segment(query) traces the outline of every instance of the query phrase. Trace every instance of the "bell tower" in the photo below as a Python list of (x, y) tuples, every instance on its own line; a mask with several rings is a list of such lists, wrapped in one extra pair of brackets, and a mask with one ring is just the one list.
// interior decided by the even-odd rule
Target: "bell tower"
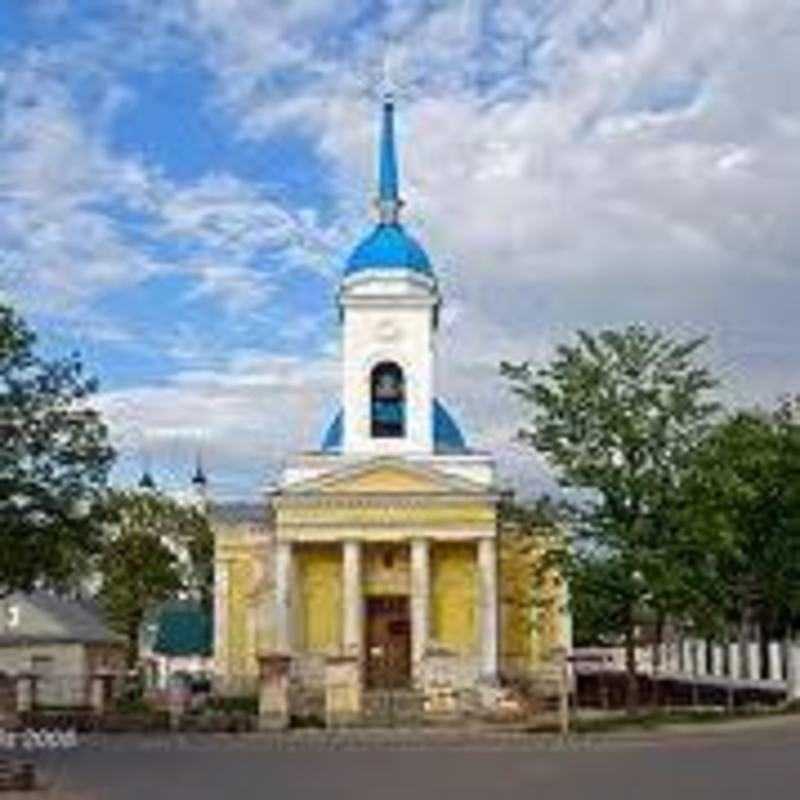
[(436, 279), (427, 255), (420, 245), (406, 232), (400, 222), (401, 201), (394, 131), (394, 100), (387, 94), (383, 102), (378, 171), (377, 226), (355, 249), (347, 263), (338, 297), (343, 327), (343, 376), (342, 453), (371, 455), (416, 453), (429, 455), (434, 449), (434, 390), (435, 338), (440, 300)]

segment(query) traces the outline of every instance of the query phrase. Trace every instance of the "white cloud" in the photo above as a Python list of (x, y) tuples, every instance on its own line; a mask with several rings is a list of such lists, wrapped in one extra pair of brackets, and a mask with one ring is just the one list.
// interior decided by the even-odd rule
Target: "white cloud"
[[(133, 286), (159, 274), (186, 273), (194, 285), (186, 298), (212, 298), (231, 313), (257, 308), (268, 299), (277, 281), (294, 269), (329, 271), (338, 231), (323, 229), (313, 209), (296, 209), (280, 198), (268, 198), (261, 188), (226, 174), (209, 173), (190, 185), (177, 185), (140, 160), (111, 153), (104, 134), (75, 105), (70, 93), (51, 60), (32, 51), (0, 74), (0, 268), (4, 288), (27, 309), (70, 317), (79, 309), (89, 315), (92, 302), (109, 290)], [(180, 256), (159, 255), (162, 244), (183, 251)], [(111, 84), (107, 94), (118, 94), (119, 88)]]
[(216, 497), (255, 497), (268, 481), (273, 480), (286, 455), (299, 447), (318, 448), (326, 413), (334, 410), (339, 372), (337, 361), (326, 358), (311, 359), (298, 356), (280, 356), (250, 351), (229, 352), (225, 360), (213, 370), (195, 369), (178, 373), (164, 384), (106, 393), (98, 396), (98, 405), (110, 423), (121, 457), (121, 469), (132, 477), (145, 459), (151, 460), (175, 484), (188, 480), (195, 453), (201, 449), (211, 480)]
[[(641, 0), (609, 0), (394, 3), (371, 22), (352, 27), (353, 17), (337, 3), (314, 0), (279, 5), (248, 0), (189, 0), (148, 6), (142, 17), (149, 33), (172, 42), (175, 30), (191, 33), (216, 77), (216, 101), (239, 120), (241, 135), (256, 138), (282, 130), (310, 135), (333, 172), (339, 225), (330, 231), (309, 211), (297, 211), (228, 176), (211, 175), (193, 187), (171, 187), (133, 162), (110, 161), (60, 114), (44, 118), (48, 147), (23, 147), (24, 163), (5, 185), (39, 187), (29, 214), (12, 232), (18, 238), (35, 231), (44, 256), (57, 260), (65, 234), (54, 220), (70, 219), (70, 230), (86, 230), (89, 247), (73, 246), (77, 257), (108, 253), (128, 264), (130, 256), (112, 229), (66, 203), (76, 187), (121, 176), (127, 194), (156, 214), (162, 235), (196, 242), (207, 256), (186, 262), (198, 293), (218, 296), (233, 311), (270, 296), (271, 273), (252, 271), (249, 259), (261, 248), (277, 248), (286, 264), (306, 262), (325, 273), (346, 232), (367, 218), (374, 166), (375, 96), (385, 35), (392, 36), (399, 89), (401, 164), (409, 225), (430, 250), (453, 312), (443, 331), (441, 387), (477, 444), (503, 449), (514, 430), (516, 409), (501, 390), (496, 367), (501, 358), (545, 360), (552, 346), (575, 328), (644, 320), (678, 331), (710, 330), (716, 337), (714, 357), (731, 379), (733, 396), (741, 403), (798, 387), (796, 298), (800, 292), (800, 240), (794, 214), (800, 171), (800, 105), (793, 76), (800, 71), (800, 7), (792, 0), (685, 0), (679, 4)], [(178, 430), (159, 405), (165, 398), (189, 420), (204, 415), (231, 467), (262, 458), (247, 441), (248, 427), (226, 428), (233, 411), (257, 420), (257, 390), (233, 363), (223, 372), (233, 399), (191, 373), (140, 399), (165, 432)], [(262, 435), (259, 452), (293, 450), (303, 415)], [(116, 281), (111, 257), (92, 259), (93, 283)], [(519, 455), (503, 453), (509, 475), (520, 472)], [(52, 195), (40, 189), (63, 161)], [(253, 363), (269, 380), (279, 365)], [(21, 123), (15, 135), (24, 140), (30, 126)], [(273, 411), (278, 419), (291, 405), (278, 404)], [(285, 400), (292, 390), (275, 388), (275, 396)], [(50, 105), (70, 112), (57, 95)], [(324, 397), (336, 384), (318, 387)]]

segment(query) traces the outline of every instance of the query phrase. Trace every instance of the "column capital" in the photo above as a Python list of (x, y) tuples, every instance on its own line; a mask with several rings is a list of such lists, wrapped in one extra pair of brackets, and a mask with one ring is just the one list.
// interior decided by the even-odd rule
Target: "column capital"
[(433, 537), (426, 535), (415, 535), (408, 540), (412, 546), (418, 546), (423, 545), (429, 547), (433, 540)]

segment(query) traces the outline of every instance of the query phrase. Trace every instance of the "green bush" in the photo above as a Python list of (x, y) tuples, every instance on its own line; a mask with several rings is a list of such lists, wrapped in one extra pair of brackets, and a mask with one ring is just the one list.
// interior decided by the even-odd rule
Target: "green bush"
[(258, 714), (258, 697), (250, 695), (239, 695), (237, 696), (213, 697), (209, 699), (205, 707), (207, 710), (230, 713), (240, 712), (250, 714)]

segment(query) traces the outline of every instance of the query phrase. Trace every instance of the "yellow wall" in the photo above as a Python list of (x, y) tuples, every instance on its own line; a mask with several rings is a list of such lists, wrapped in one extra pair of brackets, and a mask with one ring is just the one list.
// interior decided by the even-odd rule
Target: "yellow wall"
[(380, 544), (366, 544), (362, 549), (363, 591), (366, 596), (387, 595), (408, 595), (410, 591), (410, 555), (408, 545), (388, 543)]
[(564, 591), (559, 577), (554, 570), (544, 571), (541, 566), (545, 541), (529, 534), (506, 530), (500, 538), (499, 561), (500, 576), (501, 642), (500, 662), (503, 669), (512, 672), (541, 666), (550, 660), (553, 648), (561, 644), (564, 637)]
[(460, 654), (474, 653), (476, 649), (476, 599), (477, 595), (476, 572), (476, 546), (472, 544), (434, 544), (431, 550), (431, 637), (434, 643)]
[(310, 545), (297, 547), (295, 551), (296, 567), (299, 584), (299, 648), (306, 651), (335, 653), (341, 651), (342, 631), (342, 570), (341, 547), (336, 545)]
[(230, 562), (228, 576), (228, 628), (227, 657), (229, 673), (234, 676), (242, 676), (255, 673), (256, 668), (255, 649), (252, 632), (249, 596), (252, 590), (253, 576), (253, 564), (251, 558), (241, 557)]

